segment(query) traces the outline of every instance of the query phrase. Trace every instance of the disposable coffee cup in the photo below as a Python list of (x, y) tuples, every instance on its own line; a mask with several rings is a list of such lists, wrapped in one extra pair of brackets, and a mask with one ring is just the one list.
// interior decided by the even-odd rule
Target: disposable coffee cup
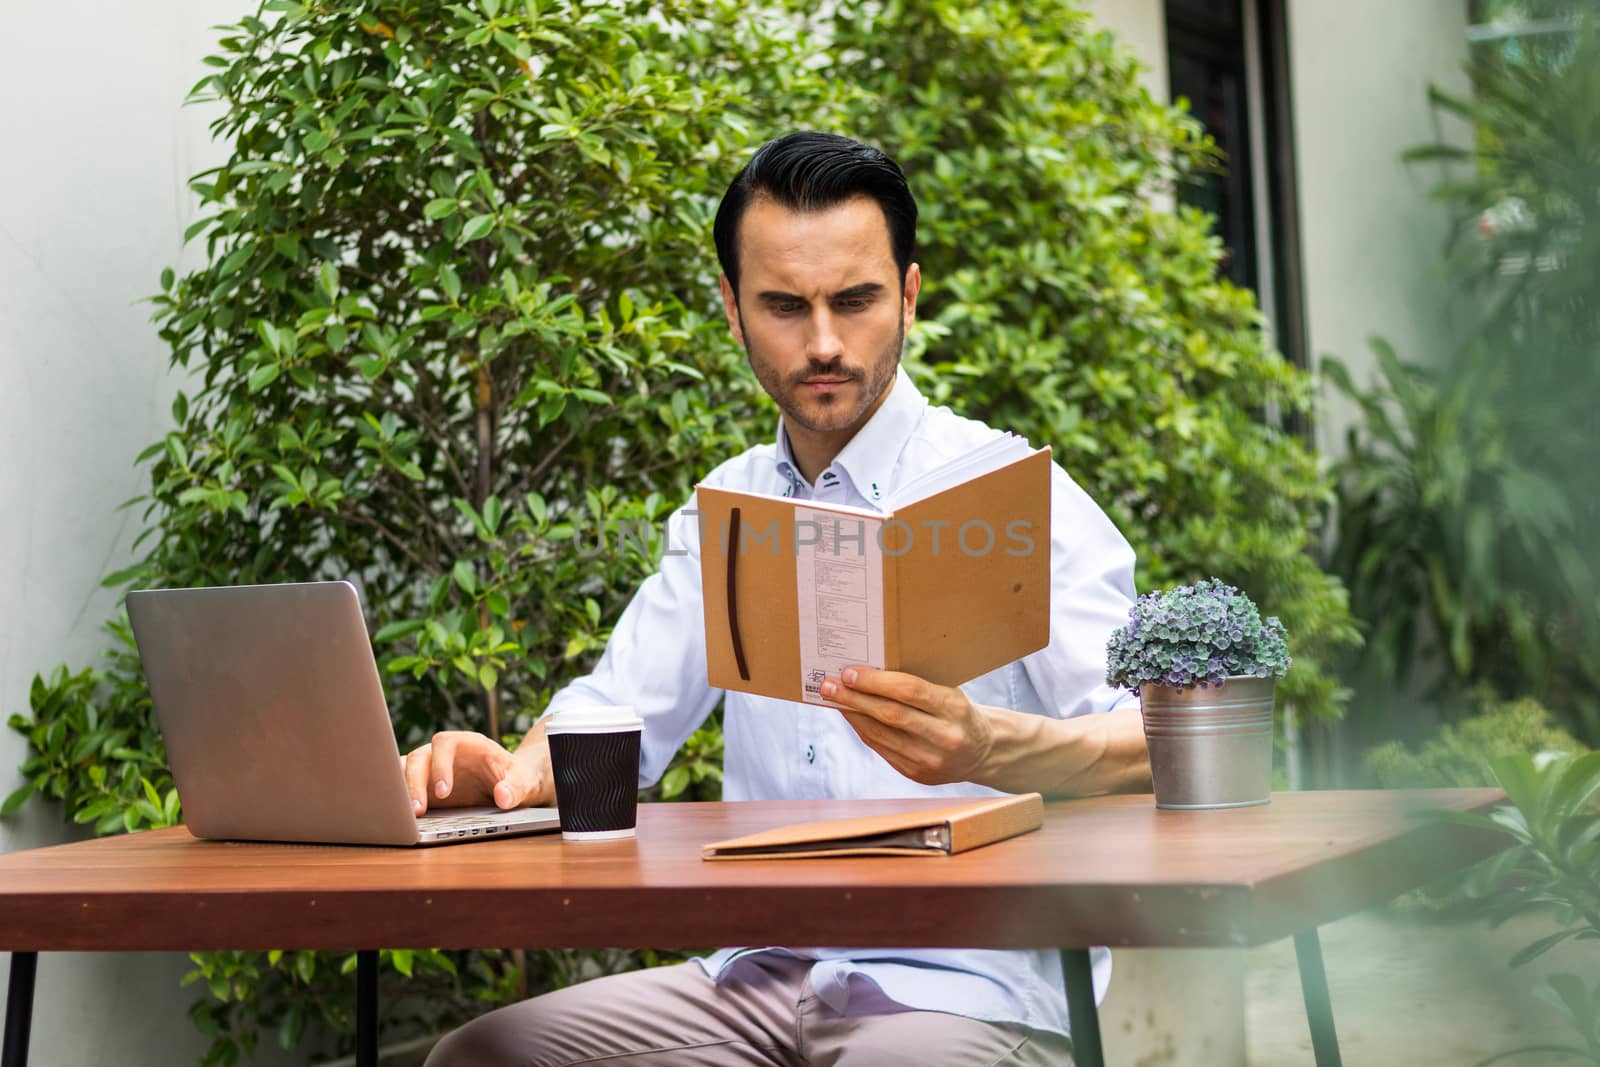
[(642, 723), (631, 706), (602, 706), (559, 710), (545, 721), (563, 839), (577, 842), (635, 837), (638, 780)]

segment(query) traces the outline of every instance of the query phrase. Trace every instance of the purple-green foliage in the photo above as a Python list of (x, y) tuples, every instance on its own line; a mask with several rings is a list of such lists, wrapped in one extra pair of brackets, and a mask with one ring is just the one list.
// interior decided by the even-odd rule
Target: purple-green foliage
[(1283, 677), (1291, 664), (1285, 629), (1277, 617), (1262, 619), (1256, 605), (1244, 593), (1214, 578), (1140, 597), (1129, 613), (1130, 621), (1113, 633), (1108, 645), (1108, 683), (1135, 690), (1146, 684), (1180, 687), (1217, 685), (1230, 676)]

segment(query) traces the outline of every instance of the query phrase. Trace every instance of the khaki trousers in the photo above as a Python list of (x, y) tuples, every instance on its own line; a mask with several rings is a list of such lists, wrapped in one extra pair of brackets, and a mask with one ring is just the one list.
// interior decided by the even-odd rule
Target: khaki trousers
[(445, 1037), (427, 1058), (426, 1067), (562, 1067), (598, 1063), (610, 1067), (668, 1067), (672, 1065), (818, 1067), (890, 1067), (894, 1065), (984, 1067), (1071, 1067), (1070, 1041), (1058, 1035), (1017, 1025), (988, 1023), (940, 1012), (901, 1010), (858, 1015), (841, 1015), (813, 996), (808, 975), (811, 961), (763, 954), (738, 961), (718, 984), (696, 962), (638, 971), (585, 982), (488, 1013)]

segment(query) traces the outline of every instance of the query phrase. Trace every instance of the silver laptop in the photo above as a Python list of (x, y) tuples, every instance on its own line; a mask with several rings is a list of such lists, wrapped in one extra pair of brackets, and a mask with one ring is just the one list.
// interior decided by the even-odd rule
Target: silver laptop
[(556, 808), (528, 808), (506, 813), (491, 807), (449, 809), (415, 817), (356, 589), (348, 582), (309, 583), (131, 592), (126, 603), (188, 828), (199, 838), (394, 845), (433, 845), (559, 828)]

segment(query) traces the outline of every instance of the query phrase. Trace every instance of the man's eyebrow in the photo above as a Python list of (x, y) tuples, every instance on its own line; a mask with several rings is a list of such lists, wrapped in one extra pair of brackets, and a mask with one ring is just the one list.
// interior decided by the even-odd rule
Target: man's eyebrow
[[(850, 287), (830, 295), (830, 300), (854, 299), (878, 295), (886, 289), (882, 284), (869, 282)], [(757, 299), (769, 303), (806, 302), (804, 297), (780, 291), (763, 291), (757, 294)]]
[(876, 295), (884, 291), (884, 286), (878, 283), (863, 283), (832, 294), (831, 298), (835, 300), (850, 299)]

